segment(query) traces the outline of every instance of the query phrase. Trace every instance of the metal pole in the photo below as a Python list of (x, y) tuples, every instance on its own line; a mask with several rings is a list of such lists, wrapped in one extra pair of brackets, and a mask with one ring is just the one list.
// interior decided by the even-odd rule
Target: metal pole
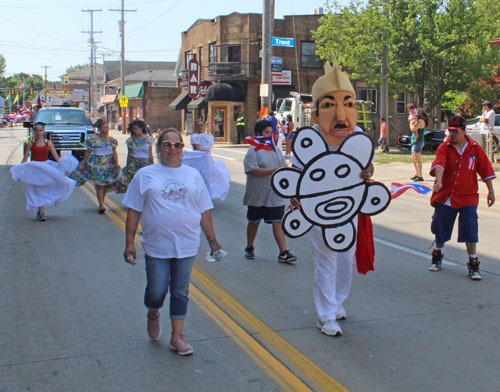
[(261, 106), (267, 107), (271, 113), (272, 103), (272, 94), (271, 71), (272, 49), (271, 43), (273, 22), (274, 8), (274, 0), (263, 0), (262, 30), (262, 43), (263, 57), (262, 62), (261, 83), (268, 86), (268, 97), (261, 97)]
[[(388, 127), (387, 138), (387, 145), (390, 146), (390, 127), (388, 102), (389, 102), (388, 76), (389, 72), (388, 70), (389, 66), (389, 45), (384, 41), (382, 56), (381, 77), (381, 95), (380, 99), (381, 103), (381, 109), (380, 113), (382, 118), (385, 118), (386, 123)], [(383, 12), (386, 18), (389, 19), (389, 14), (387, 6), (388, 0), (384, 0), (384, 8)]]
[(94, 20), (93, 18), (94, 12), (101, 12), (103, 9), (89, 9), (85, 10), (82, 10), (82, 12), (88, 12), (90, 15), (90, 31), (83, 31), (83, 33), (89, 33), (90, 35), (89, 39), (90, 47), (90, 70), (89, 93), (89, 111), (92, 117), (94, 115), (96, 99), (95, 98), (95, 46), (96, 42), (94, 38), (94, 34), (98, 33), (102, 33), (102, 31), (94, 31)]

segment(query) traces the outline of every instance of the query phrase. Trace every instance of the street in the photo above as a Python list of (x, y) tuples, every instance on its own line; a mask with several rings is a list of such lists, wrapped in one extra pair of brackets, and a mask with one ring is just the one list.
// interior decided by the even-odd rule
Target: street
[[(427, 196), (408, 191), (394, 201), (383, 214), (373, 217), (376, 253), (375, 270), (364, 276), (355, 272), (351, 293), (346, 303), (347, 321), (342, 321), (343, 337), (327, 337), (317, 329), (313, 300), (313, 268), (307, 236), (286, 242), (298, 258), (296, 265), (278, 264), (278, 252), (270, 225), (261, 224), (255, 246), (256, 260), (246, 260), (243, 255), (246, 242), (246, 209), (242, 204), (245, 181), (243, 170), (244, 147), (214, 145), (213, 159), (224, 159), (231, 173), (231, 191), (225, 202), (215, 202), (213, 216), (218, 240), (229, 253), (221, 263), (208, 263), (204, 258), (209, 248), (204, 238), (193, 270), (189, 309), (184, 330), (196, 353), (190, 357), (180, 357), (168, 348), (169, 331), (168, 306), (162, 309), (162, 335), (158, 341), (149, 341), (146, 332), (146, 311), (143, 304), (145, 280), (143, 256), (139, 248), (137, 266), (123, 262), (125, 207), (121, 202), (123, 195), (107, 194), (107, 214), (98, 215), (94, 188), (88, 184), (75, 190), (70, 198), (56, 207), (47, 207), (47, 222), (37, 222), (34, 211), (25, 211), (25, 185), (12, 180), (8, 169), (22, 160), (23, 127), (0, 129), (0, 202), (2, 227), (0, 273), (2, 292), (0, 299), (0, 392), (33, 391), (305, 391), (500, 391), (500, 260), (497, 247), (500, 200), (489, 209), (482, 194), (479, 207), (479, 256), (483, 278), (480, 283), (467, 278), (465, 245), (456, 243), (456, 229), (444, 252), (445, 261), (440, 272), (427, 272), (433, 238), (429, 228), (433, 210)], [(404, 163), (375, 164), (375, 178), (390, 187), (391, 182), (408, 183), (414, 167)], [(113, 130), (110, 135), (119, 140), (119, 159), (123, 167), (126, 159), (125, 136)], [(425, 184), (431, 186), (428, 162), (424, 168)], [(494, 180), (495, 190), (500, 195), (500, 179)], [(480, 192), (486, 192), (486, 187), (480, 183)]]

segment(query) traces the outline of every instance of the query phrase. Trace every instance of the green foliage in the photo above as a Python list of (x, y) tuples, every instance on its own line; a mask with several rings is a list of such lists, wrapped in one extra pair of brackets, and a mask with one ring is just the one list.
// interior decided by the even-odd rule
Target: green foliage
[(77, 64), (79, 65), (71, 66), (68, 68), (67, 68), (65, 73), (68, 73), (72, 71), (78, 70), (85, 67), (90, 66), (87, 64)]
[[(18, 93), (22, 96), (22, 91), (19, 90), (24, 78), (24, 83), (25, 101), (31, 100), (37, 95), (38, 91), (42, 90), (44, 86), (44, 81), (41, 75), (31, 75), (24, 73), (19, 73), (6, 78), (0, 77), (0, 88), (14, 88), (14, 94)], [(33, 93), (29, 94), (31, 88), (33, 89)], [(7, 96), (8, 92), (3, 95)]]
[[(440, 103), (445, 93), (449, 91), (465, 92), (477, 80), (491, 78), (492, 66), (500, 63), (500, 51), (498, 47), (492, 47), (488, 42), (500, 34), (500, 2), (493, 0), (389, 0), (385, 2), (381, 0), (368, 0), (364, 2), (352, 0), (347, 6), (341, 6), (335, 1), (327, 3), (328, 13), (320, 19), (320, 25), (314, 34), (318, 49), (317, 54), (324, 59), (329, 59), (333, 50), (353, 79), (362, 78), (369, 83), (379, 87), (380, 83), (381, 54), (384, 42), (389, 45), (389, 85), (392, 93), (405, 91), (414, 92), (419, 98), (418, 105), (431, 108)], [(389, 15), (388, 19), (384, 14), (384, 5)]]
[(5, 57), (1, 54), (0, 55), (0, 77), (4, 74), (6, 66), (6, 61)]

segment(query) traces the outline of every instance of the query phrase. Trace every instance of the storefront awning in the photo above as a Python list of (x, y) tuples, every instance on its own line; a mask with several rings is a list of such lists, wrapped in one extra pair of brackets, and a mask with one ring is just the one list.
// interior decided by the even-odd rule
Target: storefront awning
[(224, 101), (241, 102), (245, 102), (246, 92), (242, 88), (235, 84), (232, 84), (219, 82), (213, 84), (207, 89), (206, 94), (206, 101)]
[(105, 105), (107, 104), (111, 104), (115, 102), (116, 94), (106, 94), (108, 95), (104, 95), (101, 100), (101, 104)]
[(196, 110), (206, 107), (207, 103), (205, 97), (201, 97), (197, 99), (193, 101), (192, 101), (187, 105), (187, 109), (190, 110)]
[(169, 109), (176, 110), (186, 109), (187, 105), (191, 99), (188, 94), (188, 90), (184, 90), (168, 105)]

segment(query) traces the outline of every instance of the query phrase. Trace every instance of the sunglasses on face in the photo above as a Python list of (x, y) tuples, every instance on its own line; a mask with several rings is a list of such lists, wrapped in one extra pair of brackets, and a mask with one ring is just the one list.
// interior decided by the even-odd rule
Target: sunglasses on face
[(176, 142), (164, 141), (166, 142), (162, 142), (162, 145), (168, 148), (171, 148), (169, 147), (173, 146), (177, 149), (184, 147), (184, 143), (180, 142)]

